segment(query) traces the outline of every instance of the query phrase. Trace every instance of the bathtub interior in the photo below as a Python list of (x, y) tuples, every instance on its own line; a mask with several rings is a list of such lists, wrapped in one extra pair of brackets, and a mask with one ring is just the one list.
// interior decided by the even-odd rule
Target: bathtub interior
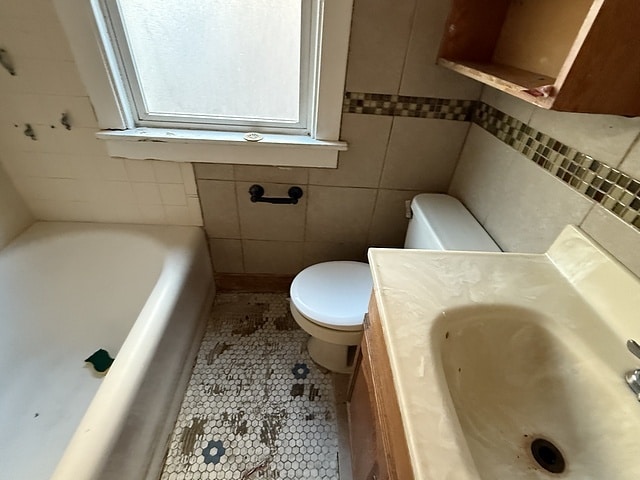
[(160, 276), (168, 246), (129, 228), (84, 228), (43, 224), (34, 225), (15, 241), (0, 252), (0, 417), (3, 432), (0, 436), (0, 463), (3, 467), (2, 478), (44, 479), (49, 478), (103, 380), (84, 360), (100, 347), (116, 358), (121, 347)]

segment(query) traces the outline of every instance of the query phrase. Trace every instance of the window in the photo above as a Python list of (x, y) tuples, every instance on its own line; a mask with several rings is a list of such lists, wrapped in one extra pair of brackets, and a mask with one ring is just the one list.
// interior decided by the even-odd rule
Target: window
[(146, 126), (176, 126), (226, 129), (295, 132), (307, 134), (310, 123), (307, 113), (313, 105), (313, 68), (316, 50), (309, 48), (316, 29), (311, 16), (312, 0), (137, 0), (104, 0), (102, 9), (115, 47), (128, 96), (135, 109), (136, 124)]
[[(346, 144), (338, 141), (352, 0), (54, 0), (103, 131), (97, 135), (106, 141), (111, 155), (133, 158), (154, 158), (182, 161), (333, 167), (337, 166), (337, 151), (346, 149)], [(260, 135), (246, 136), (251, 131)]]

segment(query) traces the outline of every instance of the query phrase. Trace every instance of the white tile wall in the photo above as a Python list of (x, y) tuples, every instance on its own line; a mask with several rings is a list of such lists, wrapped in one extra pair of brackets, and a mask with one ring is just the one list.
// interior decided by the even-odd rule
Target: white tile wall
[(634, 142), (621, 162), (620, 169), (637, 179), (640, 178), (640, 131), (638, 134), (634, 141)]
[(0, 78), (0, 91), (24, 94), (56, 95), (63, 96), (81, 96), (86, 95), (86, 91), (80, 79), (75, 63), (71, 61), (64, 61), (51, 59), (27, 58), (23, 59), (13, 54), (10, 46), (4, 47), (13, 58), (16, 71), (16, 76), (6, 75), (4, 69)]
[[(151, 176), (140, 176), (140, 168), (129, 169), (127, 161), (106, 157), (24, 152), (18, 152), (3, 162), (12, 175), (13, 181), (38, 219), (49, 220), (90, 221), (193, 225), (202, 225), (202, 221), (193, 171), (190, 164), (173, 164), (168, 169), (159, 161), (142, 160)], [(157, 180), (155, 176), (156, 167), (161, 176), (167, 183)], [(178, 176), (166, 176), (167, 172), (173, 172)]]
[(357, 242), (367, 238), (370, 226), (377, 193), (376, 189), (362, 188), (310, 186), (308, 192), (308, 209), (306, 229), (306, 238), (310, 241), (343, 242)]
[(290, 241), (275, 241), (243, 240), (242, 245), (244, 256), (244, 264), (247, 272), (263, 274), (271, 274), (294, 275), (300, 271), (303, 257), (303, 243)]
[(494, 138), (482, 131), (481, 127), (472, 124), (464, 146), (456, 170), (449, 188), (449, 193), (458, 198), (467, 206), (478, 221), (484, 224), (496, 203), (501, 201), (501, 191), (502, 178), (516, 156), (517, 152), (501, 141), (493, 142)]
[(445, 192), (449, 184), (463, 143), (469, 127), (469, 123), (460, 121), (428, 119), (404, 117), (393, 117), (393, 123), (380, 184), (382, 188), (396, 189), (419, 190), (431, 192)]
[[(308, 195), (304, 195), (296, 205), (277, 205), (266, 203), (251, 203), (248, 191), (253, 182), (236, 182), (236, 189), (237, 201), (240, 224), (241, 239), (259, 240), (302, 241), (304, 237)], [(261, 183), (265, 190), (265, 197), (286, 197), (290, 184)]]
[[(278, 248), (290, 248), (293, 256), (279, 273), (298, 271), (311, 264), (330, 260), (349, 260), (366, 261), (366, 249), (370, 245), (395, 247), (402, 246), (406, 229), (405, 202), (421, 191), (413, 190), (392, 190), (380, 188), (377, 182), (371, 187), (357, 187), (359, 175), (367, 178), (371, 166), (365, 154), (352, 157), (354, 163), (345, 173), (346, 185), (323, 185), (328, 177), (316, 176), (318, 169), (300, 169), (283, 170), (276, 167), (253, 167), (235, 166), (230, 169), (211, 168), (207, 165), (198, 165), (199, 186), (205, 215), (205, 226), (210, 239), (211, 253), (215, 271), (227, 273), (276, 273), (277, 269), (273, 264), (273, 251)], [(305, 194), (297, 205), (274, 205), (249, 202), (248, 188), (253, 183), (262, 183), (268, 196), (284, 196), (291, 185), (299, 185)], [(386, 141), (376, 142), (374, 149), (363, 148), (374, 157), (384, 158)], [(372, 115), (354, 115), (354, 130), (359, 130), (358, 123), (370, 126)], [(357, 143), (370, 141), (364, 135)], [(360, 147), (354, 143), (354, 151), (361, 151)], [(334, 172), (338, 175), (343, 167)], [(425, 169), (421, 174), (429, 175)]]
[(640, 245), (640, 233), (631, 226), (627, 224), (607, 210), (600, 206), (595, 206), (589, 213), (580, 226), (588, 234), (598, 242), (629, 269), (640, 277), (640, 257), (638, 254), (638, 248)]
[(93, 109), (88, 97), (78, 96), (45, 95), (39, 94), (1, 93), (0, 100), (4, 108), (0, 112), (0, 121), (5, 121), (22, 124), (27, 123), (46, 125), (54, 125), (61, 128), (60, 120), (63, 112), (68, 112), (71, 123), (75, 126), (93, 128), (97, 127), (97, 123)]
[(497, 89), (487, 87), (482, 89), (481, 101), (486, 103), (501, 111), (518, 119), (523, 122), (528, 124), (536, 108), (536, 106), (518, 98), (510, 95), (505, 95)]
[[(517, 154), (507, 171), (495, 179), (495, 188), (501, 190), (502, 194), (493, 205), (485, 222), (485, 227), (496, 242), (504, 249), (511, 252), (542, 253), (546, 251), (567, 224), (580, 224), (593, 205), (591, 200), (577, 192), (565, 183), (551, 175), (524, 157)], [(483, 129), (482, 134), (488, 135)]]
[(538, 253), (544, 252), (567, 224), (581, 225), (595, 204), (592, 200), (582, 195), (505, 144), (475, 124), (470, 132), (449, 192), (460, 199), (469, 209), (503, 250), (511, 252)]
[[(202, 221), (192, 164), (155, 161), (134, 161), (108, 157), (103, 144), (95, 138), (97, 123), (92, 106), (78, 73), (67, 41), (50, 0), (35, 0), (27, 2), (16, 0), (4, 0), (0, 5), (0, 28), (2, 45), (11, 55), (17, 74), (11, 77), (4, 69), (0, 69), (0, 156), (5, 168), (37, 219), (56, 220), (202, 225)], [(26, 123), (31, 125), (37, 140), (32, 140), (23, 134)], [(72, 127), (69, 131), (60, 122), (63, 113), (67, 114)]]
[(15, 188), (9, 177), (0, 164), (0, 249), (7, 245), (11, 240), (29, 226), (34, 220), (31, 212), (22, 198)]
[(410, 0), (399, 2), (392, 2), (388, 0), (370, 0), (366, 1), (355, 1), (351, 29), (346, 87), (346, 91), (397, 94), (399, 89), (417, 0)]
[[(463, 201), (504, 250), (510, 251), (543, 252), (566, 224), (577, 224), (634, 273), (640, 276), (640, 264), (637, 253), (640, 247), (640, 231), (586, 197), (580, 194), (478, 126), (473, 125), (467, 138), (456, 170), (449, 191)], [(629, 118), (603, 115), (583, 115), (544, 111), (491, 89), (485, 89), (482, 100), (543, 132), (579, 150), (620, 169), (638, 178), (640, 159), (640, 118)]]
[(311, 169), (309, 180), (311, 184), (334, 186), (369, 187), (377, 187), (379, 183), (393, 121), (393, 116), (365, 115), (346, 113), (343, 116), (341, 131), (341, 138), (349, 143), (349, 150), (339, 153), (339, 169)]
[(416, 195), (423, 191), (399, 190), (392, 190), (380, 189), (378, 192), (369, 235), (369, 245), (380, 247), (398, 247), (403, 245), (405, 234), (408, 224), (408, 219), (403, 214), (406, 210), (405, 202), (409, 201)]
[(477, 99), (480, 93), (481, 87), (480, 83), (441, 67), (436, 64), (440, 43), (444, 30), (445, 23), (450, 7), (450, 2), (444, 2), (440, 0), (417, 0), (408, 45), (399, 91), (400, 95), (444, 98), (467, 99)]
[(242, 245), (242, 241), (237, 239), (219, 239), (209, 238), (210, 251), (214, 270), (217, 272), (236, 273), (244, 273), (244, 265)]

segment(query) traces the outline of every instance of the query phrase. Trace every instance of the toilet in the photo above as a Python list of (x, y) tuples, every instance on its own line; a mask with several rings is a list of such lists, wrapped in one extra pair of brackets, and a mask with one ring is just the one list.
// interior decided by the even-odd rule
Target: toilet
[[(293, 318), (310, 336), (307, 346), (309, 354), (315, 363), (333, 372), (348, 373), (352, 371), (356, 351), (362, 336), (364, 315), (367, 311), (372, 289), (372, 279), (368, 263), (348, 261), (331, 261), (310, 266), (301, 271), (293, 280), (290, 290), (290, 307)], [(497, 252), (502, 251), (459, 200), (445, 194), (421, 194), (414, 197), (411, 203), (412, 216), (406, 233), (404, 248), (439, 250), (452, 250)]]

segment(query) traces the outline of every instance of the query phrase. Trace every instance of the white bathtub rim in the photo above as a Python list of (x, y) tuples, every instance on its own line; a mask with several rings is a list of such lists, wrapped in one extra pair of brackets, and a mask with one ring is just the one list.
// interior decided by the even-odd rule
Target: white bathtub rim
[(171, 310), (165, 310), (168, 302), (176, 303), (178, 295), (178, 287), (162, 280), (165, 273), (164, 267), (163, 272), (120, 350), (114, 362), (83, 417), (54, 472), (52, 479), (92, 479), (103, 469), (124, 422), (126, 415), (134, 400), (138, 387), (153, 356), (155, 349), (140, 348), (142, 343), (157, 344), (171, 316)]
[(169, 247), (183, 245), (185, 232), (193, 232), (188, 235), (195, 235), (196, 239), (203, 233), (202, 227), (177, 225), (158, 225), (113, 223), (79, 222), (47, 221), (39, 220), (32, 224), (3, 248), (0, 252), (23, 246), (30, 242), (40, 240), (44, 234), (47, 238), (54, 234), (59, 233), (64, 235), (70, 233), (93, 231), (123, 232), (128, 233), (134, 232), (147, 237), (154, 241), (158, 241)]
[[(212, 280), (207, 296), (204, 303), (198, 324), (198, 328), (194, 336), (194, 340), (188, 353), (186, 367), (178, 380), (178, 386), (172, 402), (167, 411), (168, 418), (177, 418), (184, 399), (184, 392), (188, 385), (200, 346), (201, 342), (206, 330), (207, 322), (210, 316), (215, 296), (215, 285)], [(164, 466), (163, 462), (167, 454), (172, 434), (176, 423), (172, 421), (166, 423), (161, 434), (160, 441), (148, 462), (147, 470), (145, 475), (144, 480), (158, 480), (162, 472)]]
[[(204, 242), (201, 230), (196, 227), (182, 227), (192, 230), (187, 243), (171, 241), (174, 245), (170, 247), (171, 253), (165, 261), (159, 278), (120, 350), (114, 362), (83, 417), (55, 470), (51, 480), (92, 480), (98, 477), (105, 465), (126, 419), (126, 414), (133, 402), (139, 385), (153, 357), (160, 339), (171, 318), (172, 311), (180, 296), (182, 285), (174, 280), (175, 276), (183, 277), (188, 274), (197, 252)], [(152, 348), (139, 348), (142, 343), (152, 345)]]

